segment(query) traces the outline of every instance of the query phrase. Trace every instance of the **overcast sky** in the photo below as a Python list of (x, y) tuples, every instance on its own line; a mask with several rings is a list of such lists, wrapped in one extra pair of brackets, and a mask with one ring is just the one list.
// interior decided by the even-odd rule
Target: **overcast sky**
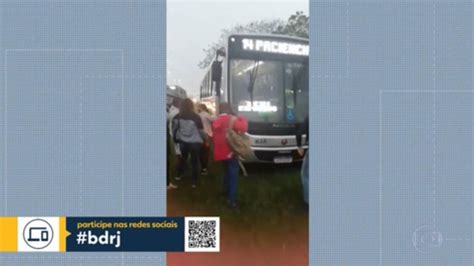
[(298, 11), (302, 11), (308, 15), (309, 4), (308, 0), (285, 1), (277, 0), (260, 0), (256, 1), (228, 0), (211, 1), (199, 0), (168, 0), (167, 5), (167, 83), (180, 85), (187, 90), (188, 95), (199, 96), (199, 86), (204, 74), (204, 70), (200, 69), (197, 65), (205, 56), (203, 49), (213, 42), (218, 40), (221, 30), (225, 28), (229, 28), (237, 24), (245, 24), (251, 21), (258, 20), (281, 19), (286, 21), (290, 15)]

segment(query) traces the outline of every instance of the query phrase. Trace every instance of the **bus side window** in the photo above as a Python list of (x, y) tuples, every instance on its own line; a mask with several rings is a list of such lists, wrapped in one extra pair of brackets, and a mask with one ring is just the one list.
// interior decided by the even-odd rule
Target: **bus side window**
[(208, 96), (211, 96), (212, 94), (212, 81), (210, 76), (210, 72), (209, 71), (207, 75), (208, 83)]
[(206, 97), (210, 96), (209, 95), (209, 73), (207, 73), (205, 78), (206, 82)]
[(208, 96), (213, 96), (215, 94), (214, 87), (214, 81), (213, 83), (212, 78), (211, 71), (209, 76), (210, 82), (210, 95)]

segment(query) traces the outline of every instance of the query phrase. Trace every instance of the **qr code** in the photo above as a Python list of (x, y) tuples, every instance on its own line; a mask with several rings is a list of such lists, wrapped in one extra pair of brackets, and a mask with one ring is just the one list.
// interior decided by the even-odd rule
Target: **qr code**
[(220, 228), (220, 221), (219, 217), (185, 217), (185, 252), (219, 252)]

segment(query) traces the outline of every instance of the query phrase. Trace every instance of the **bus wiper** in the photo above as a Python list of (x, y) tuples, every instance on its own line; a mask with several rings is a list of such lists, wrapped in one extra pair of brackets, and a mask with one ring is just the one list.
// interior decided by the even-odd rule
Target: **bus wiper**
[(299, 80), (299, 70), (298, 72), (293, 74), (292, 81), (293, 103), (295, 107), (297, 104), (297, 96), (296, 98), (298, 86), (297, 76)]
[(292, 81), (292, 88), (294, 104), (296, 107), (297, 103), (297, 93), (298, 89), (300, 89), (298, 84), (301, 79), (307, 65), (306, 64), (302, 64), (300, 68), (293, 74)]
[(250, 95), (250, 100), (252, 108), (253, 106), (253, 96), (254, 86), (258, 71), (258, 66), (259, 68), (260, 62), (257, 60), (254, 61), (254, 66), (249, 72), (249, 82), (248, 91)]

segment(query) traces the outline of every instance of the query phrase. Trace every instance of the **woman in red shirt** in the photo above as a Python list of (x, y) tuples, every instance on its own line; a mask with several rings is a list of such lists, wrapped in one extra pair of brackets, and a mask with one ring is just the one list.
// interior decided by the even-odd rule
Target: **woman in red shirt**
[[(215, 161), (222, 161), (225, 167), (224, 184), (224, 190), (228, 197), (228, 203), (231, 208), (237, 208), (237, 190), (238, 186), (239, 164), (238, 159), (232, 150), (227, 140), (227, 133), (230, 121), (234, 114), (232, 111), (231, 106), (227, 103), (220, 103), (219, 108), (220, 114), (216, 120), (212, 123), (213, 131), (214, 156)], [(248, 121), (243, 117), (237, 117), (232, 128), (239, 133), (245, 133), (248, 129)]]

